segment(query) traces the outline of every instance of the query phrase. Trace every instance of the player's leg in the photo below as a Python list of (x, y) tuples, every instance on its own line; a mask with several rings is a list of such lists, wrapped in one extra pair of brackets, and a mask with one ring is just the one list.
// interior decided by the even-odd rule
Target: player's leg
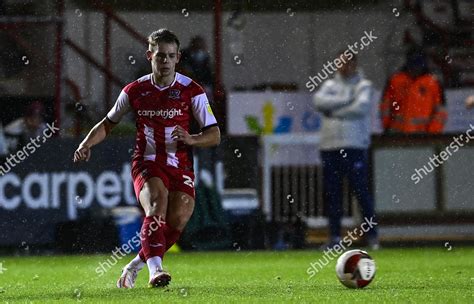
[(167, 220), (165, 225), (166, 249), (167, 250), (175, 244), (178, 240), (181, 234), (192, 215), (194, 208), (195, 202), (193, 196), (181, 191), (176, 191), (174, 192), (170, 192), (169, 196), (169, 200), (167, 212)]
[(324, 201), (329, 221), (329, 239), (327, 243), (322, 246), (322, 250), (328, 247), (332, 247), (340, 241), (341, 219), (343, 214), (342, 205), (342, 183), (343, 173), (341, 169), (341, 162), (339, 158), (340, 154), (339, 151), (322, 151), (321, 153), (323, 168), (323, 185)]
[(171, 278), (168, 273), (163, 271), (162, 262), (165, 251), (166, 241), (164, 233), (164, 227), (168, 203), (168, 190), (161, 178), (153, 177), (146, 181), (140, 192), (139, 199), (145, 213), (145, 217), (141, 231), (141, 243), (144, 257), (146, 261), (149, 270), (150, 278), (149, 282), (152, 287), (166, 286), (169, 282)]
[[(189, 220), (194, 209), (194, 199), (188, 194), (181, 192), (170, 192), (168, 198), (168, 204), (166, 220), (163, 229), (166, 241), (165, 251), (167, 251), (178, 241), (185, 226)], [(145, 264), (145, 258), (143, 250), (142, 248), (136, 257), (131, 261), (129, 265), (134, 268), (142, 268)]]
[(169, 249), (179, 238), (182, 232), (192, 215), (195, 203), (194, 172), (182, 170), (175, 170), (171, 169), (168, 173), (170, 177), (169, 197), (169, 201), (167, 213), (166, 235), (167, 243), (167, 249)]
[[(375, 221), (374, 201), (369, 186), (369, 175), (368, 152), (367, 150), (359, 149), (351, 149), (348, 160), (349, 160), (348, 176), (351, 188), (355, 194), (361, 209), (362, 217), (366, 220), (371, 220)], [(378, 244), (377, 227), (372, 227), (364, 234), (367, 240), (372, 249), (378, 249), (379, 245)]]
[[(191, 216), (193, 212), (195, 203), (193, 196), (190, 195), (184, 192), (176, 191), (168, 194), (168, 205), (167, 209), (166, 222), (163, 227), (163, 231), (165, 236), (166, 242), (165, 251), (167, 251), (178, 241), (180, 236)], [(140, 249), (139, 253), (130, 263), (131, 268), (137, 268), (141, 269), (145, 264), (146, 261), (143, 249)]]
[[(142, 247), (139, 253), (130, 263), (125, 266), (117, 283), (117, 288), (133, 288), (139, 271), (146, 265), (148, 265), (150, 276), (150, 281), (158, 271), (162, 271), (162, 262), (164, 251), (160, 244), (165, 244), (164, 234), (168, 191), (162, 180), (157, 177), (153, 177), (146, 181), (142, 181), (143, 186), (140, 185), (140, 181), (137, 180), (137, 190), (139, 189), (139, 200), (145, 212), (145, 216), (140, 235), (141, 243)], [(150, 245), (150, 241), (155, 243)]]

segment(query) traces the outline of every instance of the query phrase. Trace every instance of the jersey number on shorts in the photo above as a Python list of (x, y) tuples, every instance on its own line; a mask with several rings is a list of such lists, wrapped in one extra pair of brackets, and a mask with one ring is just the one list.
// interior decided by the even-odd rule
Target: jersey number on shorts
[(191, 177), (187, 176), (188, 175), (183, 175), (184, 181), (183, 183), (188, 186), (192, 188), (194, 188), (194, 183)]

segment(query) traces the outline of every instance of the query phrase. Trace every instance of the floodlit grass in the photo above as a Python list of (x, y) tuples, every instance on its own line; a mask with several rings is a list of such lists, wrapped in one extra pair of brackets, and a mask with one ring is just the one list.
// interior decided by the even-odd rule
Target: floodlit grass
[(322, 251), (245, 252), (215, 252), (170, 254), (165, 257), (165, 266), (170, 272), (173, 278), (169, 287), (164, 289), (147, 289), (148, 272), (146, 268), (140, 273), (135, 290), (120, 290), (114, 287), (121, 268), (129, 259), (123, 259), (103, 276), (98, 276), (95, 270), (99, 263), (105, 261), (109, 256), (100, 256), (0, 257), (4, 270), (0, 277), (0, 303), (153, 303), (195, 302), (200, 303), (416, 303), (474, 303), (474, 247), (465, 247), (449, 251), (445, 248), (387, 249), (369, 253), (376, 260), (377, 270), (375, 279), (367, 288), (359, 290), (348, 289), (339, 283), (335, 275), (335, 261), (331, 262), (326, 268), (310, 279), (306, 271), (310, 263), (322, 257)]

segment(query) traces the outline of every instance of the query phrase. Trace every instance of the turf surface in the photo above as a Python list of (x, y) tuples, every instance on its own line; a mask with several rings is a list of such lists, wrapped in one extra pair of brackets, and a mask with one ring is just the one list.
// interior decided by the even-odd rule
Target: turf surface
[(0, 303), (170, 303), (183, 302), (216, 303), (438, 303), (474, 303), (474, 247), (448, 249), (444, 248), (397, 249), (385, 249), (370, 253), (375, 260), (378, 268), (375, 280), (366, 288), (361, 290), (347, 289), (337, 281), (334, 270), (335, 260), (311, 279), (306, 272), (310, 262), (314, 262), (322, 256), (321, 251), (244, 252), (183, 253), (166, 255), (165, 265), (174, 279), (167, 289), (147, 289), (148, 270), (144, 269), (139, 276), (135, 290), (119, 290), (114, 286), (121, 268), (129, 258), (123, 259), (102, 276), (98, 276), (95, 270), (98, 265), (111, 257), (105, 256), (0, 257), (3, 268), (0, 278)]

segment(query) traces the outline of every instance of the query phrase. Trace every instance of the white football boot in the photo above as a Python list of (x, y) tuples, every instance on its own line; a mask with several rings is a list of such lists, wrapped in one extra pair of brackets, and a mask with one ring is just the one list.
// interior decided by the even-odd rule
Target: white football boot
[(169, 273), (165, 271), (161, 270), (157, 270), (155, 274), (152, 277), (149, 282), (149, 286), (150, 288), (157, 287), (164, 287), (168, 285), (171, 280), (171, 277)]
[(117, 282), (117, 288), (133, 288), (138, 275), (138, 269), (134, 268), (124, 268), (120, 277)]

